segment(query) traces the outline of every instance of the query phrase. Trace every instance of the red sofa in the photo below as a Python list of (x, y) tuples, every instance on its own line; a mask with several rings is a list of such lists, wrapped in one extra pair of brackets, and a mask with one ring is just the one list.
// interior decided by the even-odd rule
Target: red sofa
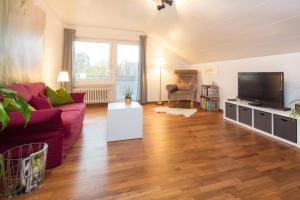
[[(61, 164), (63, 160), (82, 131), (83, 125), (83, 121), (86, 105), (83, 103), (84, 93), (71, 93), (74, 100), (74, 103), (54, 107), (51, 109), (39, 110), (32, 112), (31, 118), (26, 128), (24, 128), (24, 121), (20, 112), (13, 112), (9, 114), (11, 119), (9, 126), (4, 131), (0, 133), (0, 152), (2, 153), (11, 148), (23, 144), (39, 142), (43, 142), (48, 144), (48, 153), (47, 168), (52, 168)], [(43, 82), (37, 82), (39, 83), (21, 84), (14, 84), (9, 87), (16, 91), (21, 95), (29, 102), (32, 96), (36, 96), (40, 93), (45, 94), (46, 86)]]

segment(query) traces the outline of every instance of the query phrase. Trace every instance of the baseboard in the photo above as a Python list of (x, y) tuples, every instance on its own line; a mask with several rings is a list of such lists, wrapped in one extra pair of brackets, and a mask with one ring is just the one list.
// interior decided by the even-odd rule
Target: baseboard
[[(156, 104), (157, 104), (157, 101), (150, 101), (148, 102), (141, 105)], [(162, 101), (162, 102), (164, 105), (169, 103), (167, 102), (169, 101)]]

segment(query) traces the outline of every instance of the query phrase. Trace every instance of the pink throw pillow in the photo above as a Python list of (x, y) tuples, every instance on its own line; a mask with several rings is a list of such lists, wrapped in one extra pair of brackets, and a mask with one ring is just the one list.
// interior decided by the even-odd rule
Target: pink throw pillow
[(47, 109), (51, 109), (53, 108), (50, 102), (48, 97), (42, 94), (37, 95), (39, 96), (33, 96), (30, 102), (30, 105), (34, 107), (35, 109), (40, 110)]
[(46, 87), (45, 83), (41, 82), (34, 82), (36, 83), (31, 83), (25, 84), (25, 86), (32, 95), (33, 96), (37, 96), (41, 93), (43, 93), (44, 95), (46, 88)]
[(10, 88), (16, 91), (19, 95), (23, 96), (26, 101), (29, 102), (31, 100), (32, 96), (32, 95), (26, 87), (22, 84), (17, 84), (15, 83), (11, 85)]

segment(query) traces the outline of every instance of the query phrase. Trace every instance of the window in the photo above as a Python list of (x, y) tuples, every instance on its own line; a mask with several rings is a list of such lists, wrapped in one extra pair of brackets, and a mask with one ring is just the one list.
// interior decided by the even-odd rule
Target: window
[(115, 92), (115, 100), (124, 100), (124, 92), (127, 87), (131, 88), (133, 92), (131, 97), (136, 101), (138, 97), (139, 65), (139, 44), (132, 42), (124, 42), (110, 41), (106, 42), (84, 41), (79, 40), (75, 41), (74, 56), (74, 63), (73, 70), (74, 74), (75, 86), (83, 86), (87, 87), (90, 85), (102, 87), (101, 84), (112, 87)]
[(110, 43), (91, 42), (75, 41), (75, 49), (74, 70), (74, 74), (75, 82), (92, 81), (96, 81), (109, 80), (111, 79), (110, 74)]
[(131, 44), (118, 44), (117, 47), (117, 56), (116, 77), (116, 95), (117, 99), (124, 99), (123, 94), (124, 90), (128, 87), (132, 89), (133, 91), (132, 98), (136, 100), (138, 98), (138, 94), (139, 64), (139, 45)]

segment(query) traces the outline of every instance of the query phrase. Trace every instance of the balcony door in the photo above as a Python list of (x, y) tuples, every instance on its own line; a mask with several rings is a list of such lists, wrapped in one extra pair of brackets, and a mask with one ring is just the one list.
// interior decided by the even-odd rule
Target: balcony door
[(123, 92), (128, 88), (132, 89), (133, 93), (132, 94), (133, 101), (138, 99), (138, 93), (139, 71), (139, 44), (120, 43), (118, 44), (117, 45), (117, 59), (115, 71), (115, 78), (116, 82), (115, 86), (116, 90), (116, 99), (121, 101), (124, 97)]

